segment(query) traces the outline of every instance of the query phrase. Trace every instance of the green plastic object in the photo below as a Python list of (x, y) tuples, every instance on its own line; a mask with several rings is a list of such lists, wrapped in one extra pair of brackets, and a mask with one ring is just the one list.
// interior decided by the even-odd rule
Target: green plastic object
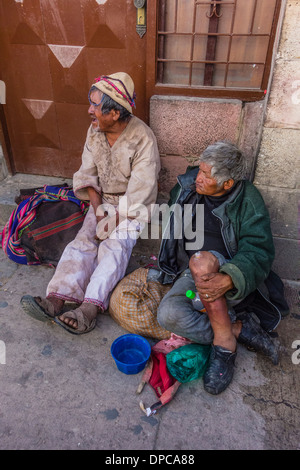
[(186, 293), (186, 297), (187, 297), (192, 300), (196, 297), (196, 293), (191, 290), (188, 290)]
[(182, 383), (189, 382), (201, 378), (204, 374), (207, 367), (211, 349), (211, 345), (202, 345), (193, 343), (177, 348), (166, 355), (167, 366), (170, 373), (175, 379)]

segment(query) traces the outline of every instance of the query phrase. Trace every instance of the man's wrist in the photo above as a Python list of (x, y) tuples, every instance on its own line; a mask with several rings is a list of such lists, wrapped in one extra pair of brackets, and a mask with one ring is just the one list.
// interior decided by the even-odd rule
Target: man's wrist
[(220, 273), (224, 276), (226, 276), (226, 281), (228, 288), (227, 290), (233, 290), (235, 286), (234, 286), (231, 276), (225, 273)]

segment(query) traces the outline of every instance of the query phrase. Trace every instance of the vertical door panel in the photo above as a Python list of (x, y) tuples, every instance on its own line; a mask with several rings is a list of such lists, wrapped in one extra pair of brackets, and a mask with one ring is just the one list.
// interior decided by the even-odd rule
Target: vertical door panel
[(142, 119), (147, 120), (148, 114), (145, 95), (145, 51), (146, 37), (140, 39), (135, 30), (136, 11), (132, 0), (107, 0), (101, 4), (96, 0), (26, 0), (19, 2), (12, 0), (0, 1), (0, 25), (1, 35), (0, 50), (1, 58), (0, 79), (6, 83), (6, 103), (3, 107), (11, 145), (15, 168), (17, 172), (70, 177), (78, 169), (87, 130), (90, 124), (88, 113), (88, 91), (96, 76), (122, 71), (129, 73), (135, 82), (137, 97), (136, 108), (133, 113)]

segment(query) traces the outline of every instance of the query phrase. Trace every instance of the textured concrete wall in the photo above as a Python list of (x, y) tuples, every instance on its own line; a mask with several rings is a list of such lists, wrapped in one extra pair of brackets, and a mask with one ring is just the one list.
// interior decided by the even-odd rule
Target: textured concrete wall
[(281, 35), (277, 54), (275, 58), (273, 80), (270, 88), (265, 121), (263, 128), (261, 145), (258, 157), (254, 182), (262, 193), (270, 211), (273, 234), (275, 238), (276, 254), (274, 269), (285, 279), (290, 281), (290, 285), (296, 286), (300, 278), (299, 234), (298, 219), (298, 208), (300, 189), (299, 177), (300, 171), (300, 50), (299, 42), (300, 34), (300, 2), (295, 0), (286, 1)]

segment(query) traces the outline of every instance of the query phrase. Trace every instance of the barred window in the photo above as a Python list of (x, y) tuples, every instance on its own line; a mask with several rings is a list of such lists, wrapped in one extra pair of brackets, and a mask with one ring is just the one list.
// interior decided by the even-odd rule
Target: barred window
[(214, 89), (214, 95), (240, 97), (246, 99), (258, 99), (262, 97), (268, 81), (273, 46), (281, 0), (221, 0), (217, 1), (197, 0), (158, 0), (157, 7), (156, 64), (155, 87), (189, 89), (189, 94), (205, 96), (205, 91), (209, 91), (209, 96)]

